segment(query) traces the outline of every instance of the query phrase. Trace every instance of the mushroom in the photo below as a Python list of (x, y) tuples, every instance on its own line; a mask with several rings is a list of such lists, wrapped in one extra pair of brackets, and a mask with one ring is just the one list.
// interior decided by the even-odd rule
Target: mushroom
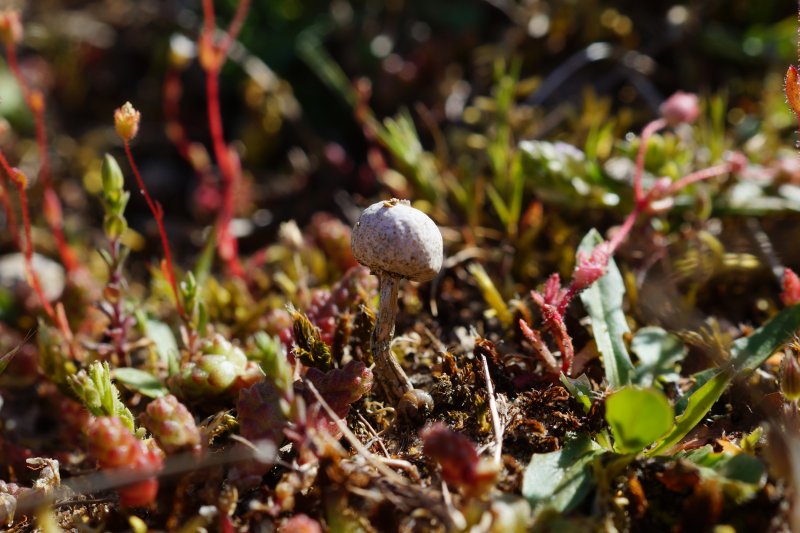
[(390, 344), (394, 333), (399, 284), (403, 277), (415, 281), (430, 281), (440, 271), (443, 259), (443, 242), (441, 233), (435, 223), (427, 215), (411, 206), (409, 201), (394, 199), (373, 204), (363, 211), (353, 230), (351, 244), (355, 258), (362, 264), (370, 268), (379, 279), (380, 303), (374, 330), (371, 337), (371, 347), (377, 378), (388, 400), (396, 405), (399, 413), (410, 419), (418, 419), (433, 408), (433, 401), (428, 393), (415, 389), (400, 365), (390, 352)]

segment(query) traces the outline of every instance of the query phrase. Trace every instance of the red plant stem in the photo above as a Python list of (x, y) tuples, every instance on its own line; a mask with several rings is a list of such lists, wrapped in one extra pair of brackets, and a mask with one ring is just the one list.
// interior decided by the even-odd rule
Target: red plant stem
[(204, 33), (209, 37), (213, 36), (216, 24), (215, 13), (214, 9), (213, 0), (203, 0), (202, 6), (203, 10), (204, 26)]
[(659, 118), (648, 123), (642, 131), (640, 138), (640, 142), (637, 153), (635, 164), (634, 181), (633, 180), (634, 192), (634, 197), (637, 204), (643, 200), (644, 196), (642, 183), (642, 179), (644, 166), (645, 156), (649, 139), (653, 134), (667, 126), (667, 122), (663, 118)]
[[(60, 211), (60, 201), (52, 185), (50, 163), (45, 122), (45, 104), (43, 95), (38, 92), (34, 94), (21, 72), (18, 63), (15, 43), (10, 41), (5, 44), (9, 67), (18, 83), (27, 106), (33, 115), (34, 121), (37, 146), (40, 156), (40, 165), (39, 176), (45, 190), (51, 197), (51, 201), (55, 200)], [(74, 271), (78, 266), (75, 254), (66, 241), (61, 225), (47, 221), (55, 239), (64, 268), (69, 272)]]
[(27, 195), (25, 189), (25, 183), (23, 179), (19, 179), (14, 169), (12, 169), (4, 155), (0, 151), (0, 164), (10, 180), (16, 186), (19, 196), (26, 243), (23, 252), (26, 270), (28, 279), (34, 291), (37, 295), (43, 308), (52, 321), (56, 322), (55, 313), (49, 301), (45, 296), (42, 289), (39, 277), (33, 266), (33, 246), (28, 204)]
[[(616, 231), (613, 237), (608, 243), (608, 252), (609, 258), (613, 257), (618, 248), (629, 236), (640, 214), (647, 211), (655, 198), (652, 194), (643, 195), (642, 201), (636, 202), (633, 209), (627, 216), (620, 228)], [(717, 165), (696, 171), (686, 175), (674, 182), (659, 198), (673, 195), (692, 184), (731, 172), (730, 162)], [(559, 301), (557, 309), (559, 314), (563, 317), (569, 304), (580, 289), (573, 282), (569, 286), (565, 294)]]
[(163, 221), (163, 209), (159, 203), (153, 201), (143, 181), (135, 161), (128, 140), (123, 140), (124, 148), (131, 168), (140, 190), (157, 223), (158, 228), (167, 266), (165, 273), (174, 295), (178, 312), (183, 319), (185, 316), (174, 274), (174, 267), (170, 250), (169, 243)]
[(174, 68), (168, 68), (165, 77), (162, 89), (163, 112), (168, 130), (168, 136), (170, 140), (175, 146), (182, 158), (191, 163), (190, 156), (190, 144), (185, 131), (179, 117), (179, 102), (183, 92), (180, 71)]
[(45, 296), (42, 289), (39, 277), (33, 266), (33, 251), (32, 236), (28, 205), (24, 182), (21, 180), (13, 180), (18, 190), (20, 199), (20, 204), (23, 220), (26, 242), (24, 253), (26, 268), (31, 279), (35, 291), (41, 302), (42, 307), (50, 318), (54, 321), (56, 321), (55, 313), (49, 301)]
[[(250, 6), (251, 0), (240, 0), (235, 13), (225, 33), (216, 47), (220, 58), (226, 57), (229, 50), (241, 30)], [(213, 0), (203, 0), (204, 22), (204, 30), (207, 34), (207, 38), (213, 38), (215, 27), (215, 15), (213, 5)]]
[(14, 245), (19, 249), (21, 249), (18, 229), (16, 218), (16, 214), (11, 204), (7, 179), (4, 174), (0, 182), (0, 198), (6, 217), (8, 227), (11, 234)]
[(234, 211), (234, 193), (238, 177), (230, 160), (230, 154), (224, 140), (223, 129), (220, 109), (218, 73), (217, 69), (207, 69), (206, 74), (207, 104), (209, 119), (209, 123), (214, 151), (220, 170), (222, 181), (222, 203), (218, 219), (220, 229), (219, 238), (219, 249), (221, 257), (226, 261), (233, 276), (242, 277), (243, 271), (238, 259), (238, 244), (236, 238), (231, 233), (230, 227)]
[(169, 68), (166, 73), (162, 89), (163, 112), (166, 124), (167, 136), (176, 148), (180, 156), (191, 166), (201, 183), (210, 183), (213, 179), (207, 164), (200, 166), (191, 154), (191, 143), (181, 122), (179, 110), (181, 96), (183, 92), (183, 87), (181, 79), (181, 71), (175, 68)]
[(686, 187), (694, 183), (731, 172), (731, 165), (728, 163), (723, 163), (718, 165), (699, 170), (682, 177), (671, 185), (668, 190), (668, 195), (674, 194)]
[[(214, 45), (215, 19), (213, 0), (203, 0), (204, 28), (200, 44), (201, 49), (200, 53), (213, 54), (213, 59), (206, 62), (201, 61), (206, 73), (206, 95), (209, 126), (215, 156), (220, 170), (222, 190), (222, 204), (218, 219), (219, 226), (218, 251), (234, 276), (243, 277), (243, 270), (238, 258), (238, 247), (236, 239), (231, 233), (230, 226), (234, 213), (234, 195), (240, 172), (233, 163), (225, 141), (219, 98), (219, 74), (230, 47), (241, 29), (244, 19), (249, 8), (250, 0), (240, 0), (233, 19), (220, 43)], [(203, 51), (204, 45), (211, 48)]]

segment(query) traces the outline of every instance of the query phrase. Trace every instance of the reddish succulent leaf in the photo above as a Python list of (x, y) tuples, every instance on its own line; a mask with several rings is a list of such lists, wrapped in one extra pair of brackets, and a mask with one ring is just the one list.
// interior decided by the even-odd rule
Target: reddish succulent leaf
[[(341, 417), (345, 417), (352, 403), (356, 402), (371, 389), (373, 380), (372, 373), (361, 361), (350, 361), (344, 368), (334, 369), (324, 373), (316, 368), (309, 368), (306, 374), (305, 379), (311, 382), (334, 411)], [(304, 397), (309, 404), (314, 403), (314, 396), (307, 393)]]
[(241, 435), (250, 441), (268, 440), (278, 445), (283, 441), (283, 429), (286, 424), (286, 418), (280, 406), (282, 394), (270, 380), (264, 380), (246, 389), (240, 391), (237, 402), (237, 411)]
[(448, 484), (462, 488), (467, 494), (474, 495), (480, 494), (494, 482), (498, 471), (489, 464), (481, 461), (473, 443), (464, 435), (454, 432), (440, 421), (423, 429), (420, 433), (423, 443), (423, 453), (437, 462), (441, 468), (442, 477)]
[(198, 448), (200, 441), (200, 434), (193, 417), (187, 408), (172, 395), (168, 395), (156, 399), (149, 403), (145, 412), (140, 417), (143, 424), (152, 432), (154, 437), (161, 447), (168, 453), (173, 453), (183, 449), (189, 449)]
[[(133, 435), (118, 417), (98, 417), (90, 422), (86, 432), (90, 452), (97, 460), (102, 468), (128, 470), (139, 473), (154, 473), (160, 470), (163, 464), (162, 456), (157, 448), (150, 447)], [(158, 490), (158, 482), (154, 477), (119, 489), (120, 502), (123, 506), (134, 507), (149, 505), (155, 501)]]

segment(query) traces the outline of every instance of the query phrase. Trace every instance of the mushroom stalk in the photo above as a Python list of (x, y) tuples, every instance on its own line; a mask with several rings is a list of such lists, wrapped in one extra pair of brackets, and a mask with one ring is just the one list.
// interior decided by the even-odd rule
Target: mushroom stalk
[(382, 272), (378, 274), (379, 280), (380, 296), (379, 309), (371, 339), (371, 348), (376, 370), (379, 376), (378, 381), (381, 385), (387, 398), (391, 403), (396, 403), (407, 393), (413, 390), (413, 386), (400, 365), (391, 353), (390, 346), (394, 333), (397, 310), (398, 291), (400, 279), (393, 275)]
[(354, 255), (361, 264), (368, 266), (379, 279), (380, 293), (380, 304), (375, 326), (371, 339), (371, 345), (377, 380), (381, 385), (387, 400), (394, 405), (399, 416), (413, 421), (422, 419), (433, 410), (433, 399), (427, 392), (414, 388), (399, 363), (391, 354), (390, 346), (395, 326), (399, 283), (404, 279), (421, 282), (433, 279), (441, 269), (443, 258), (443, 239), (435, 222), (422, 212), (410, 206), (408, 201), (392, 199), (373, 204), (364, 210), (354, 226), (351, 243)]

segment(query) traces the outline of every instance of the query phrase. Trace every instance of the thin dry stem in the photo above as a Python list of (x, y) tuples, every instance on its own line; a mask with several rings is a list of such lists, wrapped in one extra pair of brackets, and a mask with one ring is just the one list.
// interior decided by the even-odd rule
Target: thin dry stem
[(503, 436), (503, 429), (497, 409), (496, 399), (487, 361), (485, 355), (481, 353), (480, 358), (485, 376), (487, 393), (495, 440), (495, 447), (493, 456), (496, 463), (500, 464), (502, 456)]

